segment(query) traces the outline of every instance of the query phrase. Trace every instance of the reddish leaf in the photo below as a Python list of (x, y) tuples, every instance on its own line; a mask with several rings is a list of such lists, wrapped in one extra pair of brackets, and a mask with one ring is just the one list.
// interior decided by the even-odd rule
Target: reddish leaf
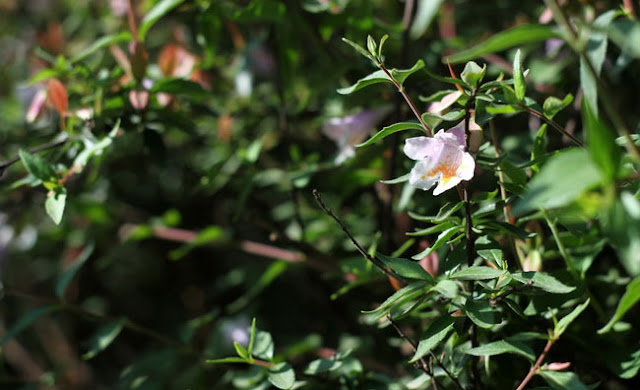
[(54, 78), (48, 80), (48, 96), (51, 103), (61, 116), (68, 110), (68, 100), (67, 91), (64, 85), (60, 81)]

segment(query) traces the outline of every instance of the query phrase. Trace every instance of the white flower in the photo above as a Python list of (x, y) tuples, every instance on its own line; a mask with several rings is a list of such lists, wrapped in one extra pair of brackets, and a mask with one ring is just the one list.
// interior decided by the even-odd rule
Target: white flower
[(424, 190), (428, 190), (438, 183), (433, 194), (438, 195), (449, 189), (453, 188), (463, 180), (467, 181), (473, 177), (475, 168), (475, 161), (469, 153), (465, 152), (464, 129), (464, 121), (447, 131), (441, 130), (433, 137), (416, 137), (407, 139), (404, 148), (404, 152), (409, 158), (418, 161), (411, 171), (409, 181), (412, 186)]

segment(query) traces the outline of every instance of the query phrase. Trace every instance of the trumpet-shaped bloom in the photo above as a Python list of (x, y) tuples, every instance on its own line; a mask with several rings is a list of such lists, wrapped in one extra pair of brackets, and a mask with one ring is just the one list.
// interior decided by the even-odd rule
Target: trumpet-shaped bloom
[(441, 130), (433, 137), (416, 137), (407, 139), (404, 148), (404, 152), (409, 158), (418, 161), (409, 174), (409, 182), (412, 186), (427, 191), (437, 183), (433, 194), (438, 195), (449, 189), (453, 188), (463, 180), (468, 181), (474, 176), (475, 162), (472, 156), (465, 149), (463, 121), (462, 123), (447, 131)]

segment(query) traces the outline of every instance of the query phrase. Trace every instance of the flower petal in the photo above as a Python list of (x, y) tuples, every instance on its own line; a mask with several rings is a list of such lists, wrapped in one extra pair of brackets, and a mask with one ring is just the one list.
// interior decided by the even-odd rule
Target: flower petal
[(461, 179), (457, 177), (453, 176), (455, 177), (451, 177), (447, 180), (445, 180), (441, 179), (436, 187), (433, 192), (433, 195), (436, 196), (454, 187), (460, 183)]
[(410, 173), (409, 180), (410, 185), (423, 190), (428, 190), (438, 181), (438, 176), (430, 176), (431, 168), (430, 161), (426, 159), (422, 160), (415, 164)]
[(442, 149), (443, 144), (444, 143), (437, 139), (428, 137), (421, 136), (406, 139), (404, 149), (405, 155), (414, 160), (422, 160), (427, 156), (431, 159), (437, 159)]
[(463, 120), (455, 126), (446, 131), (446, 133), (452, 135), (459, 146), (463, 146), (462, 147), (464, 151), (465, 143), (465, 121)]
[(430, 105), (427, 112), (432, 113), (439, 114), (450, 106), (457, 101), (457, 99), (463, 94), (459, 91), (455, 91), (448, 94), (443, 97), (439, 102), (435, 102)]
[(467, 181), (472, 179), (474, 175), (475, 167), (475, 161), (470, 154), (465, 152), (462, 157), (462, 160), (456, 172), (456, 176), (463, 180)]

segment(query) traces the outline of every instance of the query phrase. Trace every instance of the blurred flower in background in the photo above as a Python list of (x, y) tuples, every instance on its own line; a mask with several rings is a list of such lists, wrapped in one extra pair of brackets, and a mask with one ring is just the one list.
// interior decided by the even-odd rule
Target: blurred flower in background
[(362, 143), (370, 133), (392, 110), (392, 106), (385, 106), (375, 109), (365, 110), (357, 114), (339, 118), (334, 117), (326, 121), (323, 127), (323, 133), (337, 144), (338, 148), (338, 154), (335, 159), (335, 164), (340, 164), (349, 158), (355, 156), (355, 145)]

